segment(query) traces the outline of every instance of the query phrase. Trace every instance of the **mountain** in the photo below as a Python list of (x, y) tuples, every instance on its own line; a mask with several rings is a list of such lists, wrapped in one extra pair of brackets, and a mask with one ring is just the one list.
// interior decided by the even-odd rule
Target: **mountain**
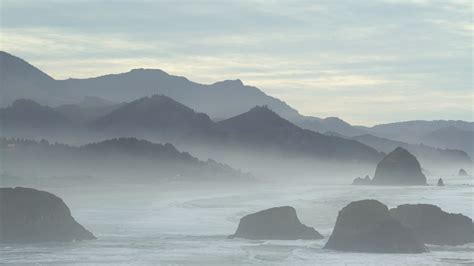
[(212, 160), (204, 161), (199, 160), (186, 152), (180, 152), (171, 143), (160, 144), (134, 138), (124, 138), (110, 139), (81, 146), (71, 146), (57, 143), (53, 144), (43, 140), (39, 142), (30, 140), (18, 139), (9, 139), (1, 138), (0, 143), (2, 154), (3, 170), (14, 175), (35, 177), (40, 176), (70, 176), (78, 175), (121, 179), (128, 182), (161, 180), (173, 178), (194, 180), (225, 177), (238, 178), (244, 177), (244, 174), (225, 165)]
[(15, 100), (25, 98), (32, 99), (41, 103), (50, 105), (54, 103), (63, 102), (66, 95), (55, 87), (55, 80), (40, 70), (20, 58), (14, 56), (0, 50), (0, 107), (5, 107), (9, 105)]
[[(0, 106), (7, 106), (17, 99), (28, 98), (50, 106), (57, 106), (67, 104), (75, 104), (86, 97), (97, 97), (114, 102), (129, 102), (135, 99), (158, 94), (165, 95), (199, 112), (207, 113), (214, 120), (223, 120), (243, 113), (257, 105), (266, 105), (280, 116), (303, 128), (323, 133), (329, 131), (348, 136), (354, 136), (366, 134), (411, 143), (419, 143), (421, 137), (444, 127), (453, 126), (462, 130), (474, 131), (474, 123), (462, 121), (411, 121), (377, 125), (373, 127), (353, 126), (338, 118), (332, 117), (322, 119), (316, 117), (304, 116), (281, 100), (267, 95), (256, 87), (245, 85), (239, 80), (227, 80), (210, 84), (200, 84), (189, 80), (184, 77), (171, 75), (159, 69), (135, 69), (125, 73), (105, 75), (93, 78), (79, 79), (55, 80), (30, 64), (19, 58), (4, 52), (0, 52), (1, 72), (0, 94), (2, 95)], [(86, 120), (92, 120), (106, 113), (94, 111), (90, 113), (84, 112), (73, 106), (62, 106), (58, 110), (71, 119)]]
[(353, 126), (339, 118), (336, 117), (320, 118), (308, 116), (300, 116), (302, 117), (293, 118), (291, 121), (302, 128), (311, 130), (322, 133), (331, 132), (333, 136), (335, 132), (337, 135), (350, 136), (354, 136), (368, 133), (364, 128), (360, 128)]
[(193, 139), (200, 138), (211, 138), (219, 135), (212, 120), (205, 114), (196, 112), (190, 108), (164, 95), (155, 95), (150, 97), (144, 97), (123, 105), (104, 116), (99, 118), (92, 123), (92, 128), (105, 132), (109, 132), (120, 136), (125, 135), (134, 135), (139, 134), (159, 136), (163, 139), (178, 139), (183, 140), (187, 138)]
[(416, 156), (422, 165), (441, 166), (445, 167), (446, 165), (451, 163), (460, 164), (470, 164), (473, 162), (467, 153), (461, 150), (445, 149), (436, 148), (421, 144), (411, 144), (378, 137), (368, 134), (359, 136), (351, 138), (365, 144), (381, 152), (388, 153), (400, 146)]
[(53, 130), (59, 128), (64, 128), (71, 125), (71, 121), (57, 111), (50, 107), (41, 105), (34, 101), (26, 99), (21, 99), (14, 101), (12, 105), (8, 107), (0, 109), (0, 121), (3, 129), (8, 131), (11, 130), (42, 129)]
[(370, 128), (358, 127), (365, 130), (371, 134), (381, 137), (411, 143), (419, 143), (421, 138), (430, 133), (437, 130), (447, 127), (452, 127), (464, 130), (470, 131), (474, 131), (474, 122), (469, 122), (457, 120), (436, 120), (430, 121), (417, 120), (413, 121), (409, 121), (377, 125)]
[(246, 86), (239, 80), (228, 80), (207, 85), (195, 83), (183, 77), (171, 75), (161, 70), (155, 69), (134, 69), (129, 72), (109, 75), (86, 79), (70, 79), (57, 81), (59, 87), (63, 88), (68, 91), (75, 92), (83, 96), (94, 96), (99, 97), (117, 102), (128, 101), (142, 97), (157, 94), (162, 94), (170, 97), (186, 105), (195, 110), (206, 113), (213, 118), (227, 118), (241, 113), (258, 104), (267, 104), (279, 112), (287, 117), (293, 117), (298, 115), (297, 111), (287, 105), (283, 102), (267, 95), (255, 87)]
[(448, 126), (434, 131), (420, 137), (419, 141), (426, 144), (438, 147), (454, 149), (461, 149), (474, 156), (474, 130), (464, 130), (457, 127), (452, 126)]
[(80, 124), (86, 124), (91, 122), (103, 116), (124, 105), (123, 103), (117, 103), (100, 98), (96, 97), (88, 97), (90, 96), (84, 98), (81, 102), (74, 104), (66, 104), (53, 108), (69, 119), (74, 122)]
[(375, 161), (380, 158), (380, 154), (375, 150), (357, 141), (345, 139), (337, 137), (324, 135), (313, 131), (303, 129), (281, 117), (266, 106), (257, 106), (247, 112), (229, 119), (217, 123), (219, 127), (233, 142), (240, 145), (245, 145), (251, 148), (262, 149), (274, 149), (289, 154), (296, 153), (305, 154), (314, 157), (324, 159), (357, 160), (364, 161)]
[[(300, 115), (296, 110), (277, 98), (271, 97), (255, 87), (246, 85), (240, 80), (228, 80), (207, 84), (201, 84), (190, 81), (184, 77), (171, 75), (159, 69), (134, 69), (125, 73), (105, 75), (93, 78), (79, 79), (55, 80), (18, 57), (2, 52), (0, 56), (2, 62), (2, 74), (8, 79), (2, 83), (1, 93), (6, 96), (2, 97), (1, 106), (6, 106), (16, 99), (23, 98), (33, 99), (42, 104), (53, 106), (76, 103), (85, 97), (97, 97), (116, 102), (126, 102), (146, 96), (158, 94), (165, 95), (174, 99), (197, 111), (208, 114), (211, 118), (221, 120), (243, 113), (257, 105), (266, 105), (281, 116), (304, 128), (320, 132), (343, 130), (340, 134), (351, 135), (362, 134), (359, 129), (351, 129), (350, 125), (339, 119), (335, 118), (319, 119), (321, 118)], [(68, 110), (64, 106), (60, 109), (74, 118), (78, 110)], [(31, 72), (36, 75), (27, 74)], [(6, 68), (8, 72), (3, 72)]]

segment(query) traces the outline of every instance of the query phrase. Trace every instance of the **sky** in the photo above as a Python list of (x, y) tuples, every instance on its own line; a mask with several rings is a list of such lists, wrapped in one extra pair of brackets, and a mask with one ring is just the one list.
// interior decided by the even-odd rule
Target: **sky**
[(337, 116), (352, 124), (367, 125), (390, 122), (421, 119), (426, 120), (448, 119), (473, 121), (474, 106), (473, 79), (473, 1), (450, 0), (442, 1), (408, 0), (369, 0), (359, 1), (347, 0), (273, 1), (269, 0), (213, 1), (100, 1), (84, 0), (78, 1), (0, 0), (0, 49), (20, 57), (57, 79), (94, 77), (105, 74), (126, 72), (135, 68), (158, 68), (174, 75), (184, 76), (193, 81), (206, 84), (227, 79), (241, 79), (245, 84), (258, 87), (266, 93), (283, 100), (302, 114), (320, 117)]

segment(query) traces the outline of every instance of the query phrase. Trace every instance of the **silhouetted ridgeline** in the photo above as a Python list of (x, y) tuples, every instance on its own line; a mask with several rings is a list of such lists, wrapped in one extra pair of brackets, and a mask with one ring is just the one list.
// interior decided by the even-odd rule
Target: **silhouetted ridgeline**
[[(255, 107), (245, 113), (232, 118), (215, 123), (206, 114), (198, 113), (166, 96), (157, 95), (150, 97), (145, 97), (129, 103), (122, 104), (107, 114), (95, 120), (88, 126), (83, 126), (81, 122), (69, 123), (58, 123), (50, 133), (41, 127), (30, 127), (27, 131), (10, 124), (5, 125), (6, 132), (15, 132), (19, 134), (6, 134), (6, 136), (31, 138), (36, 137), (58, 139), (99, 139), (129, 136), (160, 142), (172, 142), (176, 144), (185, 144), (187, 149), (191, 150), (197, 146), (211, 155), (215, 152), (222, 152), (216, 156), (221, 156), (230, 150), (243, 156), (248, 152), (266, 153), (268, 158), (274, 155), (281, 158), (291, 156), (312, 159), (376, 163), (381, 156), (376, 150), (356, 141), (333, 136), (329, 136), (303, 129), (282, 118), (267, 107)], [(57, 117), (64, 117), (57, 111), (48, 107), (43, 107), (28, 100), (19, 100), (31, 103), (36, 108), (20, 109), (21, 117), (13, 115), (8, 111), (5, 116), (5, 121), (25, 121), (24, 124), (28, 124), (28, 114), (40, 121), (50, 121)], [(16, 104), (6, 109), (16, 109)]]
[(417, 157), (421, 164), (426, 165), (435, 165), (441, 162), (444, 164), (471, 164), (472, 161), (469, 155), (465, 152), (461, 150), (436, 148), (422, 144), (411, 144), (378, 137), (367, 134), (354, 137), (352, 139), (356, 140), (369, 146), (381, 152), (388, 153), (398, 147), (402, 147)]
[(54, 130), (60, 128), (72, 127), (72, 122), (59, 112), (48, 106), (43, 106), (32, 100), (24, 99), (18, 99), (8, 107), (0, 109), (0, 119), (3, 130), (13, 129), (34, 130)]
[(155, 96), (141, 98), (126, 104), (114, 110), (108, 114), (92, 122), (91, 128), (97, 130), (111, 134), (116, 134), (120, 136), (127, 135), (143, 135), (158, 136), (163, 139), (168, 140), (179, 140), (183, 141), (188, 140), (194, 141), (198, 140), (215, 139), (222, 136), (211, 119), (205, 113), (197, 113), (190, 108), (166, 96), (160, 95), (153, 95)]
[(146, 178), (150, 180), (166, 178), (179, 179), (194, 179), (198, 180), (209, 178), (248, 178), (248, 176), (223, 164), (218, 163), (212, 160), (201, 161), (185, 152), (180, 152), (172, 145), (168, 143), (163, 145), (133, 138), (122, 138), (107, 140), (78, 147), (61, 144), (51, 144), (46, 141), (39, 142), (28, 140), (4, 138), (0, 140), (3, 163), (5, 172), (28, 176), (33, 172), (36, 176), (47, 175), (56, 175), (61, 176), (78, 174), (82, 175), (116, 177), (133, 179)]
[[(277, 98), (267, 95), (258, 88), (245, 85), (239, 80), (226, 80), (207, 85), (195, 83), (183, 77), (171, 75), (159, 69), (135, 69), (125, 73), (107, 75), (93, 78), (79, 79), (55, 80), (40, 70), (19, 58), (4, 52), (0, 52), (0, 62), (2, 86), (0, 88), (0, 107), (10, 105), (15, 99), (28, 98), (52, 106), (77, 103), (86, 97), (99, 97), (116, 103), (127, 102), (146, 96), (161, 94), (172, 98), (199, 112), (207, 113), (213, 119), (225, 119), (245, 112), (257, 105), (266, 105), (280, 116), (303, 128), (308, 129), (322, 133), (330, 131), (347, 136), (353, 136), (369, 134), (415, 144), (423, 142), (423, 136), (441, 128), (452, 127), (473, 132), (474, 128), (474, 122), (456, 121), (411, 121), (378, 125), (373, 127), (353, 126), (337, 117), (320, 118), (300, 115), (296, 110)], [(64, 106), (61, 110), (76, 118), (94, 119), (101, 110), (94, 112), (88, 112), (84, 115), (74, 107), (68, 110)], [(468, 152), (466, 146), (456, 147), (456, 143), (434, 141), (435, 146), (452, 149), (461, 148), (472, 155), (472, 149)]]
[(282, 118), (265, 106), (258, 106), (245, 113), (218, 123), (219, 128), (228, 135), (232, 143), (262, 149), (275, 149), (290, 155), (303, 154), (321, 159), (348, 160), (371, 162), (376, 162), (381, 156), (377, 151), (367, 146), (356, 141), (321, 134), (308, 130), (303, 129)]

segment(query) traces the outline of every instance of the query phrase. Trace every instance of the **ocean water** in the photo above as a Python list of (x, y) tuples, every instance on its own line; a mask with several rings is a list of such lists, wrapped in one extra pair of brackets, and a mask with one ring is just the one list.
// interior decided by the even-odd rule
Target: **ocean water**
[[(379, 200), (390, 207), (408, 203), (429, 203), (438, 205), (445, 211), (473, 216), (474, 183), (472, 178), (445, 178), (446, 187), (428, 186), (404, 187), (355, 186), (344, 184), (319, 184), (315, 182), (269, 183), (238, 185), (220, 185), (158, 184), (151, 186), (112, 185), (105, 187), (55, 187), (43, 188), (63, 198), (77, 220), (97, 236), (98, 240), (67, 243), (48, 243), (25, 245), (0, 245), (0, 263), (16, 265), (461, 265), (474, 265), (474, 244), (458, 246), (439, 246), (429, 245), (430, 252), (421, 254), (381, 254), (345, 253), (322, 249), (333, 228), (339, 210), (352, 201), (370, 198)], [(275, 241), (258, 241), (226, 238), (236, 230), (240, 217), (262, 209), (284, 205), (294, 206), (301, 221), (319, 231), (326, 238), (319, 240)], [(436, 183), (434, 177), (429, 183)]]

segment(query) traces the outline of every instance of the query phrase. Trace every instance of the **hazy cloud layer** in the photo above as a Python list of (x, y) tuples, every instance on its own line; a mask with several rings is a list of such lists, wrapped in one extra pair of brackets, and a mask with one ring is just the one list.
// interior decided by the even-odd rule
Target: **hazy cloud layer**
[(339, 116), (353, 123), (369, 124), (401, 120), (422, 119), (473, 119), (472, 57), (473, 9), (471, 1), (266, 1), (170, 1), (7, 1), (1, 1), (1, 49), (24, 58), (56, 78), (89, 77), (114, 72), (124, 72), (137, 67), (160, 68), (172, 74), (183, 75), (197, 82), (210, 83), (220, 80), (241, 78), (244, 83), (257, 86), (269, 94), (281, 98), (304, 114), (319, 116)]

